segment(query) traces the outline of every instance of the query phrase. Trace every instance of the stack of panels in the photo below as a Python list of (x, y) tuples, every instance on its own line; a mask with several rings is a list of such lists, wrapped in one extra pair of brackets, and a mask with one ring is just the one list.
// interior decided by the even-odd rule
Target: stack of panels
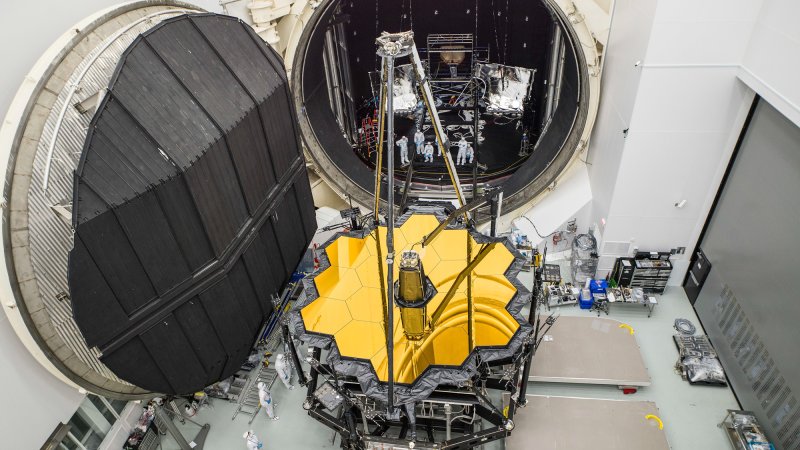
[(271, 297), (286, 285), (316, 230), (311, 192), (299, 143), (284, 70), (277, 54), (260, 40), (249, 27), (230, 17), (206, 14), (181, 16), (158, 25), (135, 40), (122, 57), (105, 98), (93, 120), (76, 173), (73, 214), (75, 240), (69, 263), (69, 279), (74, 315), (89, 347), (99, 347), (102, 361), (121, 378), (147, 390), (173, 394), (191, 393), (233, 374), (245, 360), (259, 330), (272, 311)]

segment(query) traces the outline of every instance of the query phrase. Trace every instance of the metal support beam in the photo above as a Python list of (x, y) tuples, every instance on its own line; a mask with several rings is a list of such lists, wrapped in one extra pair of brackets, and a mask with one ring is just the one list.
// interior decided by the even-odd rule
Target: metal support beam
[(468, 204), (459, 208), (454, 211), (429, 234), (424, 239), (422, 243), (423, 247), (427, 246), (457, 217), (467, 212), (480, 208), (489, 202), (489, 197), (484, 196), (472, 201)]
[(445, 422), (446, 432), (445, 439), (450, 441), (451, 437), (451, 424), (452, 410), (452, 406), (448, 403), (444, 405), (445, 417)]
[(387, 232), (386, 242), (387, 246), (386, 260), (387, 264), (387, 324), (386, 343), (388, 370), (388, 383), (387, 402), (389, 413), (394, 409), (394, 363), (393, 359), (394, 339), (394, 321), (393, 317), (394, 295), (394, 242), (393, 238), (394, 218), (394, 126), (393, 93), (392, 88), (394, 84), (394, 57), (390, 56), (386, 58), (388, 71), (387, 80), (387, 134), (389, 145), (387, 156), (387, 212), (386, 216)]
[(288, 347), (289, 353), (296, 370), (298, 373), (298, 381), (301, 386), (305, 386), (308, 382), (304, 372), (293, 340), (289, 332), (289, 327), (285, 324), (281, 324), (282, 332), (284, 341)]
[(471, 84), (472, 84), (473, 114), (473, 174), (473, 189), (471, 197), (473, 201), (477, 198), (477, 177), (479, 158), (480, 130), (480, 108), (478, 95), (479, 91), (477, 79), (473, 77)]
[(308, 415), (341, 434), (343, 440), (349, 440), (350, 436), (350, 433), (348, 428), (344, 421), (340, 420), (321, 410), (317, 407), (309, 410)]
[(386, 278), (384, 274), (382, 249), (380, 243), (380, 227), (376, 226), (374, 230), (375, 241), (377, 260), (382, 306), (382, 311), (383, 329), (386, 334), (386, 339), (388, 339), (389, 322), (388, 317), (389, 312), (388, 307), (389, 303), (387, 298), (386, 283)]
[[(470, 271), (467, 276), (467, 300), (468, 330), (468, 351), (471, 352), (475, 347), (475, 308), (473, 296), (473, 282), (472, 271)], [(472, 242), (473, 240), (469, 233), (466, 233), (467, 261), (468, 268), (471, 263), (473, 248)]]
[[(314, 395), (317, 388), (319, 373), (318, 367), (316, 364), (312, 364), (309, 373), (309, 380), (307, 384), (307, 394), (306, 399), (303, 405), (305, 409), (311, 409), (316, 401)], [(313, 347), (311, 359), (318, 362), (321, 355), (321, 348), (317, 347)]]
[(434, 328), (438, 320), (444, 312), (457, 291), (461, 283), (480, 263), (492, 250), (498, 243), (496, 242), (491, 242), (491, 243), (484, 245), (480, 252), (476, 256), (459, 274), (438, 307), (431, 317), (431, 327)]
[(502, 207), (503, 191), (496, 191), (498, 192), (493, 192), (491, 196), (490, 215), (491, 224), (490, 225), (490, 234), (492, 237), (496, 237), (496, 231), (497, 219), (501, 216), (502, 212)]
[(437, 139), (437, 143), (444, 157), (446, 167), (452, 183), (454, 187), (456, 196), (460, 206), (464, 206), (466, 203), (456, 168), (449, 150), (450, 143), (439, 118), (437, 109), (434, 101), (429, 79), (426, 75), (416, 47), (412, 43), (412, 62), (416, 72), (418, 84), (422, 93), (422, 97), (429, 113)]
[(475, 406), (478, 415), (495, 425), (502, 426), (506, 425), (508, 421), (500, 410), (487, 398), (481, 393), (479, 389), (475, 389), (474, 392), (480, 404)]
[(442, 442), (438, 449), (445, 450), (462, 450), (473, 449), (492, 441), (504, 438), (508, 436), (508, 432), (503, 426), (496, 426), (476, 433)]
[(405, 180), (401, 199), (399, 208), (402, 213), (405, 208), (407, 204), (408, 193), (409, 191), (414, 172), (414, 158), (412, 157), (409, 162)]
[(381, 187), (382, 160), (384, 141), (384, 125), (387, 97), (387, 89), (386, 78), (388, 71), (385, 60), (382, 66), (381, 80), (384, 82), (381, 84), (379, 104), (378, 121), (379, 131), (378, 136), (376, 162), (375, 177), (374, 200), (374, 219), (377, 225), (379, 218), (380, 197)]
[(524, 358), (522, 374), (520, 381), (520, 387), (517, 404), (524, 407), (527, 403), (526, 392), (527, 394), (528, 380), (533, 360), (533, 350), (532, 345), (528, 343), (524, 347), (523, 351), (525, 355)]

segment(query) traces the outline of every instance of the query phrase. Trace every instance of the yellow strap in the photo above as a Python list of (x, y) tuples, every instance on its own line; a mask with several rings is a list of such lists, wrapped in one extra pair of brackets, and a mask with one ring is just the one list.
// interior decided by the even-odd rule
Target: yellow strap
[(631, 335), (633, 335), (635, 333), (634, 328), (627, 324), (621, 324), (620, 323), (619, 328), (625, 328), (629, 329)]
[(658, 416), (650, 414), (651, 415), (646, 415), (645, 418), (647, 420), (653, 420), (657, 421), (659, 429), (659, 430), (663, 430), (663, 423), (661, 419)]
[(503, 410), (503, 414), (506, 418), (508, 417), (509, 407), (510, 406), (505, 406)]

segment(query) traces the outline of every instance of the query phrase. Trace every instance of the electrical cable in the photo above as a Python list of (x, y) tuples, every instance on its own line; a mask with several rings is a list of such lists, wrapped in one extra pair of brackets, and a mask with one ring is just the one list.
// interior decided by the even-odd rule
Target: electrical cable
[(555, 231), (545, 236), (541, 235), (540, 233), (535, 225), (531, 219), (526, 216), (523, 215), (518, 218), (523, 218), (527, 220), (533, 227), (536, 233), (540, 238), (545, 239), (555, 234), (558, 230)]
[(688, 336), (694, 335), (696, 331), (696, 328), (692, 322), (687, 319), (683, 318), (677, 318), (674, 323), (674, 327), (676, 331), (678, 331), (681, 335)]

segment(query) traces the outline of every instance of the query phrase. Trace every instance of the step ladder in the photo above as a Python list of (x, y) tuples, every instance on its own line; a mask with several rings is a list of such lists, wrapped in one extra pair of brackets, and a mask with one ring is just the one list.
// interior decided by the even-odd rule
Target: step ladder
[(378, 126), (377, 111), (375, 111), (373, 115), (362, 118), (361, 125), (362, 132), (359, 137), (359, 147), (367, 150), (367, 157), (371, 157), (372, 153), (376, 150), (378, 138), (378, 134), (377, 130)]
[[(277, 373), (272, 362), (267, 366), (264, 365), (265, 357), (262, 356), (260, 363), (251, 373), (242, 389), (237, 401), (237, 408), (232, 417), (233, 421), (239, 413), (251, 416), (248, 424), (252, 423), (261, 408), (258, 393), (258, 383), (263, 382), (271, 389), (277, 377)], [(282, 339), (279, 326), (271, 334), (264, 349), (264, 351), (273, 352), (280, 346)]]

